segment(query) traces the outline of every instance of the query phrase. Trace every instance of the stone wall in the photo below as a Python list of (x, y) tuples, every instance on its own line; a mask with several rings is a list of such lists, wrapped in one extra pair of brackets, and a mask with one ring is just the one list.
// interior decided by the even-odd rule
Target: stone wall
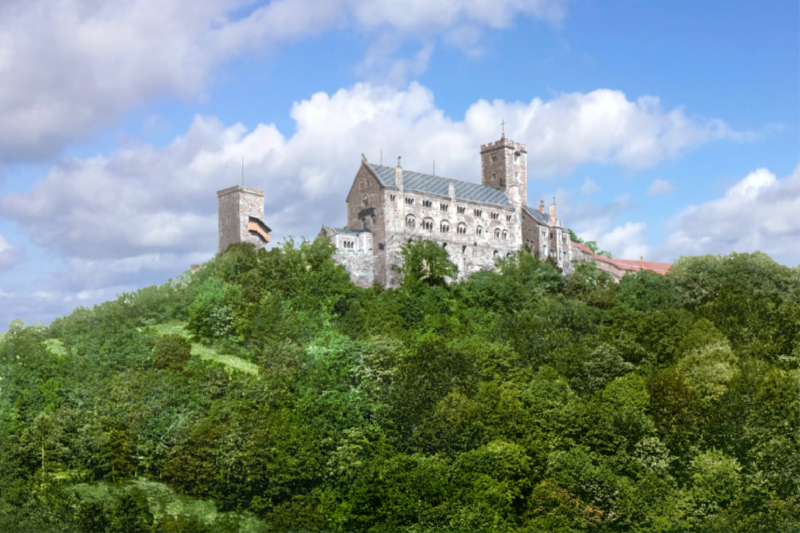
[[(454, 194), (446, 196), (408, 191), (383, 190), (382, 208), (385, 230), (384, 248), (378, 252), (386, 256), (382, 262), (382, 285), (388, 287), (396, 286), (399, 281), (397, 270), (403, 263), (399, 248), (410, 239), (423, 239), (430, 240), (445, 247), (451, 260), (459, 269), (459, 280), (478, 270), (486, 270), (494, 268), (496, 258), (503, 258), (517, 251), (522, 246), (520, 216), (518, 212), (509, 206), (496, 206), (455, 199)], [(424, 200), (431, 201), (431, 206), (425, 206)], [(376, 274), (379, 265), (376, 260)]]
[[(373, 235), (367, 232), (353, 234), (337, 234), (330, 238), (337, 249), (333, 256), (334, 260), (348, 271), (354, 285), (364, 288), (370, 287), (375, 283), (374, 267)], [(346, 243), (350, 243), (349, 247)]]
[(347, 227), (351, 229), (369, 229), (372, 233), (374, 282), (385, 287), (385, 257), (383, 253), (385, 246), (385, 231), (386, 225), (383, 207), (383, 190), (380, 183), (366, 165), (362, 164), (357, 174), (346, 200), (347, 206)]
[(525, 145), (503, 137), (498, 141), (481, 146), (482, 184), (502, 190), (507, 194), (513, 207), (527, 206), (527, 150)]
[(264, 192), (257, 189), (237, 185), (218, 191), (218, 252), (223, 252), (232, 244), (242, 242), (250, 242), (259, 248), (264, 245), (263, 241), (257, 236), (251, 234), (246, 227), (250, 216), (263, 220), (263, 212)]
[(595, 261), (596, 267), (600, 270), (609, 273), (618, 283), (627, 271), (620, 268), (602, 256), (598, 256), (584, 245), (576, 243), (571, 243), (572, 261), (573, 266), (581, 261)]

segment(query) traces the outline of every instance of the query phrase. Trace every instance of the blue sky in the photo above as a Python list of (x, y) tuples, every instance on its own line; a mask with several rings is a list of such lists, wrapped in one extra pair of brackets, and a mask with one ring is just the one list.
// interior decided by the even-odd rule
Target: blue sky
[(439, 175), (479, 181), (478, 145), (498, 139), (502, 119), (508, 136), (529, 146), (528, 202), (555, 197), (564, 224), (618, 256), (671, 262), (683, 255), (762, 251), (790, 267), (800, 264), (800, 14), (796, 0), (753, 1), (431, 0), (285, 0), (271, 3), (245, 0), (11, 0), (0, 4), (0, 219), (0, 330), (13, 318), (47, 322), (79, 305), (91, 306), (124, 291), (163, 282), (213, 255), (216, 245), (216, 190), (238, 182), (244, 154), (246, 183), (266, 190), (265, 219), (278, 241), (287, 236), (314, 238), (322, 224), (344, 224), (344, 198), (364, 152), (370, 160), (403, 158), (405, 168), (427, 172), (435, 159)]

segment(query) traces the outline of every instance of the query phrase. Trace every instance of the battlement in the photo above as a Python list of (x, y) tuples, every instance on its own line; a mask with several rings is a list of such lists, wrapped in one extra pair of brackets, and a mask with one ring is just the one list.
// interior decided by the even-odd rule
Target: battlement
[(524, 144), (516, 142), (510, 139), (504, 137), (497, 141), (486, 144), (481, 144), (481, 153), (498, 149), (503, 148), (508, 148), (518, 150), (527, 153), (527, 146)]
[(218, 198), (231, 194), (236, 193), (245, 193), (255, 195), (264, 198), (264, 191), (257, 189), (239, 185), (234, 186), (217, 191)]

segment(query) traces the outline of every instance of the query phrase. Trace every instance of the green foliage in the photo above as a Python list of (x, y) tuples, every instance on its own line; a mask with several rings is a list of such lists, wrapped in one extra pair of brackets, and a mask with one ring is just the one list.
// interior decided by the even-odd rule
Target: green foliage
[(568, 229), (572, 242), (582, 243), (586, 245), (589, 249), (597, 255), (603, 256), (609, 258), (613, 258), (613, 256), (610, 252), (606, 251), (599, 250), (599, 246), (597, 245), (596, 241), (585, 241), (579, 237), (570, 229)]
[(154, 351), (154, 363), (156, 368), (173, 371), (182, 371), (191, 356), (191, 345), (184, 337), (174, 334), (169, 334), (161, 337), (156, 344)]
[(232, 325), (231, 311), (225, 300), (225, 284), (221, 278), (212, 275), (208, 277), (198, 290), (192, 302), (188, 308), (188, 329), (201, 338), (210, 339), (218, 339), (230, 334)]
[(432, 241), (426, 240), (410, 240), (400, 248), (403, 265), (399, 271), (402, 275), (401, 286), (404, 290), (412, 292), (417, 291), (422, 285), (435, 286), (446, 286), (446, 278), (454, 278), (457, 272), (456, 266), (450, 262), (446, 250)]
[(727, 256), (713, 256), (681, 257), (670, 270), (668, 277), (675, 281), (691, 304), (697, 305), (713, 300), (721, 288), (728, 287), (757, 295), (776, 296), (796, 302), (800, 299), (800, 271), (776, 263), (765, 254), (758, 252), (752, 254), (735, 252)]
[(234, 245), (193, 274), (57, 319), (48, 327), (15, 321), (0, 339), (0, 531), (209, 531), (262, 533), (268, 531), (662, 531), (797, 531), (800, 518), (800, 323), (797, 269), (785, 269), (762, 254), (682, 258), (668, 276), (634, 272), (618, 283), (592, 263), (582, 263), (566, 278), (551, 264), (522, 251), (460, 282), (444, 250), (432, 242), (409, 242), (404, 248), (403, 282), (399, 289), (357, 289), (333, 259), (330, 241), (318, 239), (258, 250), (250, 245)]

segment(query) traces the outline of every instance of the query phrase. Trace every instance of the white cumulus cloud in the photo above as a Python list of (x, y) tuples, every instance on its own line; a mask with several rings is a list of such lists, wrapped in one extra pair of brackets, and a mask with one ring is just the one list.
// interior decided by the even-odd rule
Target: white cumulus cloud
[(581, 187), (581, 193), (587, 196), (595, 194), (601, 190), (599, 186), (593, 179), (586, 177)]
[(649, 188), (647, 192), (648, 195), (668, 195), (674, 193), (674, 188), (670, 182), (665, 180), (657, 179), (656, 178)]
[[(478, 41), (482, 29), (504, 27), (520, 14), (556, 21), (562, 17), (564, 0), (516, 0), (424, 1), (396, 2), (385, 0), (275, 0), (264, 4), (251, 0), (10, 0), (0, 3), (0, 121), (0, 161), (34, 160), (56, 153), (66, 144), (119, 120), (130, 109), (152, 103), (163, 97), (195, 98), (202, 95), (214, 67), (239, 54), (262, 52), (333, 29), (354, 30), (363, 35), (370, 49), (362, 66), (368, 75), (370, 68), (387, 71), (383, 75), (400, 80), (423, 71), (437, 38), (470, 34)], [(421, 50), (411, 59), (396, 58), (398, 49), (411, 39)]]
[(616, 258), (625, 259), (639, 259), (641, 256), (647, 258), (650, 248), (642, 242), (644, 238), (643, 233), (647, 225), (642, 222), (628, 222), (621, 226), (617, 226), (609, 232), (601, 236), (597, 241), (599, 248), (605, 250), (610, 251)]
[(20, 249), (9, 244), (6, 238), (0, 235), (0, 270), (11, 268), (21, 261), (22, 257), (22, 253)]
[(729, 188), (722, 197), (699, 205), (691, 206), (682, 211), (672, 222), (673, 230), (659, 252), (665, 256), (672, 256), (761, 251), (786, 264), (796, 264), (800, 263), (800, 185), (800, 165), (788, 177), (778, 179), (770, 170), (763, 168), (757, 169)]
[[(542, 196), (542, 183), (536, 176), (564, 173), (585, 162), (600, 161), (636, 168), (640, 161), (618, 157), (627, 145), (638, 145), (640, 135), (650, 135), (632, 122), (617, 132), (615, 142), (609, 143), (607, 132), (583, 117), (582, 107), (593, 108), (601, 91), (558, 96), (547, 102), (535, 99), (529, 103), (480, 100), (468, 108), (462, 121), (451, 118), (436, 106), (432, 91), (414, 82), (406, 89), (364, 83), (330, 94), (318, 93), (294, 105), (289, 113), (296, 124), (292, 136), (285, 136), (273, 124), (261, 124), (250, 131), (240, 124), (226, 125), (213, 117), (196, 116), (186, 132), (163, 148), (140, 144), (127, 145), (110, 156), (66, 159), (56, 165), (28, 191), (0, 196), (0, 215), (14, 220), (35, 244), (62, 258), (65, 264), (48, 290), (61, 303), (87, 289), (90, 294), (108, 294), (108, 287), (139, 286), (162, 281), (213, 255), (217, 244), (217, 202), (215, 191), (240, 182), (242, 154), (245, 158), (245, 184), (265, 190), (265, 222), (274, 230), (273, 243), (289, 235), (314, 237), (322, 224), (345, 225), (345, 198), (364, 152), (371, 162), (379, 162), (382, 150), (385, 164), (393, 164), (402, 155), (404, 168), (427, 172), (435, 159), (437, 175), (480, 182), (479, 145), (495, 140), (502, 117), (510, 124), (507, 135), (529, 145), (529, 196), (534, 206)], [(569, 196), (558, 191), (559, 217), (585, 239), (599, 239), (619, 214), (630, 206), (630, 197), (623, 195), (606, 205), (574, 205)], [(565, 145), (557, 154), (547, 154), (535, 148), (547, 131)], [(614, 253), (642, 255), (615, 238), (614, 230), (607, 240)], [(617, 93), (610, 100), (624, 109), (644, 110)], [(660, 136), (649, 143), (660, 158), (672, 152), (658, 147)], [(650, 109), (656, 122), (671, 113)], [(702, 129), (704, 123), (689, 123), (678, 127)]]

